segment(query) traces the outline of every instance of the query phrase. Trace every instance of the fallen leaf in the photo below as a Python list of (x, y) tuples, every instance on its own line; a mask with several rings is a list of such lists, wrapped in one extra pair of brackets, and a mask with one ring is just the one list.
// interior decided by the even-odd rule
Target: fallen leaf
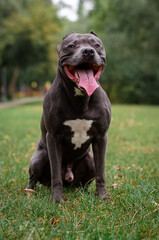
[(152, 203), (156, 206), (159, 206), (159, 204), (153, 200), (152, 199)]
[(121, 178), (122, 178), (122, 175), (120, 174), (118, 174), (114, 176), (114, 179)]
[(31, 138), (31, 135), (29, 134), (26, 135), (27, 138)]
[(65, 196), (64, 201), (68, 201), (68, 198), (66, 197)]
[(50, 225), (54, 225), (52, 226), (56, 227), (60, 221), (60, 217), (59, 219), (51, 218), (50, 221)]
[(20, 191), (24, 193), (25, 192), (27, 196), (28, 200), (34, 192), (34, 194), (38, 194), (32, 189), (25, 189)]
[(18, 158), (17, 158), (15, 153), (13, 153), (13, 154), (15, 161), (19, 163), (20, 162)]
[(136, 181), (134, 181), (130, 182), (134, 185), (136, 185)]
[(37, 193), (32, 189), (24, 189), (23, 191), (22, 189), (22, 193), (24, 190), (24, 192)]
[(4, 135), (4, 139), (9, 139), (12, 138), (8, 135)]
[(24, 226), (23, 225), (19, 225), (19, 231), (22, 232), (20, 231), (24, 230)]
[(117, 166), (117, 170), (120, 171), (121, 171), (121, 170), (120, 166)]
[(123, 176), (120, 174), (118, 174), (118, 177), (122, 178)]
[(40, 237), (38, 232), (35, 234), (37, 235), (37, 239), (40, 240)]
[(117, 186), (117, 184), (112, 184), (111, 186), (112, 188), (116, 188)]

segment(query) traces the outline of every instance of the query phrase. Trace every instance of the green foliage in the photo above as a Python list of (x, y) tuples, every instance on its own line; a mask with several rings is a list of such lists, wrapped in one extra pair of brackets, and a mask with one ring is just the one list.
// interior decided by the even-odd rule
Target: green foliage
[(159, 103), (159, 97), (158, 93), (159, 87), (159, 50), (158, 46), (159, 38), (159, 24), (158, 20), (159, 10), (159, 6), (157, 1), (140, 0), (142, 1), (134, 0), (117, 0), (113, 1), (109, 0), (104, 1), (100, 0), (92, 0), (94, 7), (90, 12), (88, 16), (89, 24), (87, 27), (88, 31), (93, 28), (102, 39), (106, 48), (108, 65), (103, 77), (104, 85), (108, 92), (112, 101), (131, 102), (142, 103), (140, 102), (151, 103)]
[[(67, 20), (64, 21), (57, 16), (57, 10), (52, 4), (52, 0), (23, 0), (19, 1), (13, 0), (1, 0), (0, 23), (0, 64), (7, 67), (7, 76), (8, 86), (14, 79), (16, 69), (20, 69), (17, 84), (19, 85), (24, 82), (29, 84), (33, 80), (41, 83), (54, 78), (56, 71), (57, 62), (56, 45), (61, 41), (61, 36), (73, 31), (84, 33), (94, 30), (104, 42), (107, 54), (107, 67), (102, 77), (101, 81), (102, 85), (106, 90), (112, 102), (142, 103), (159, 104), (159, 49), (158, 45), (159, 39), (159, 23), (158, 19), (159, 11), (159, 4), (157, 0), (132, 0), (86, 0), (79, 0), (78, 13), (79, 17), (77, 21), (72, 23)], [(86, 3), (92, 4), (92, 9), (88, 12), (86, 9)], [(61, 1), (59, 6), (64, 7), (65, 4)]]
[[(57, 18), (57, 10), (52, 4), (50, 0), (46, 1), (38, 0), (30, 0), (26, 1), (24, 0), (18, 4), (16, 0), (10, 0), (7, 7), (6, 1), (2, 1), (2, 13), (0, 17), (2, 21), (0, 36), (1, 40), (0, 45), (0, 64), (7, 67), (8, 77), (11, 71), (16, 67), (20, 68), (21, 76), (21, 81), (24, 82), (24, 75), (31, 67), (34, 72), (34, 77), (37, 72), (37, 82), (38, 80), (39, 74), (36, 69), (40, 66), (41, 70), (43, 71), (41, 76), (43, 77), (47, 71), (47, 76), (43, 80), (43, 82), (47, 81), (49, 77), (54, 75), (57, 61), (57, 50), (56, 50), (63, 24), (61, 19)], [(32, 75), (29, 76), (29, 82), (31, 81)], [(10, 79), (13, 77), (10, 77), (9, 81), (13, 81)]]
[(60, 20), (56, 17), (56, 8), (52, 6), (46, 7), (42, 1), (38, 0), (34, 1), (30, 0), (27, 3), (27, 9), (23, 15), (21, 12), (14, 13), (7, 19), (3, 22), (3, 26), (1, 34), (2, 40), (0, 47), (0, 51), (2, 54), (1, 58), (1, 62), (6, 62), (12, 65), (14, 64), (20, 66), (26, 66), (34, 64), (38, 62), (52, 61), (53, 64), (56, 59), (56, 53), (57, 37), (60, 32), (60, 28), (61, 24)]
[(62, 239), (66, 240), (81, 239), (113, 239), (158, 239), (159, 227), (158, 211), (159, 207), (158, 198), (158, 166), (159, 156), (158, 141), (159, 135), (158, 131), (159, 113), (158, 107), (151, 106), (142, 106), (112, 105), (112, 122), (108, 133), (109, 137), (106, 162), (106, 170), (107, 186), (112, 198), (111, 201), (104, 201), (94, 196), (95, 190), (95, 183), (91, 184), (88, 190), (84, 190), (79, 188), (71, 189), (64, 188), (65, 200), (61, 204), (49, 203), (50, 193), (50, 188), (39, 185), (35, 188), (36, 194), (32, 194), (28, 199), (23, 190), (27, 186), (28, 176), (29, 159), (35, 151), (37, 142), (40, 136), (39, 123), (42, 110), (42, 103), (33, 103), (0, 110), (1, 121), (0, 122), (0, 143), (1, 147), (0, 164), (0, 239)]

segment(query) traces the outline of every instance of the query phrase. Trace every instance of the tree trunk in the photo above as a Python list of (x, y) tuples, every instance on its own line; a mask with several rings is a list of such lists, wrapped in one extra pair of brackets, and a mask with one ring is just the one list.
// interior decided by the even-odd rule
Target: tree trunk
[(16, 88), (15, 90), (16, 81), (19, 73), (19, 68), (20, 67), (16, 66), (13, 72), (12, 76), (8, 89), (9, 98), (13, 99), (15, 96), (15, 92)]
[(1, 99), (2, 101), (6, 101), (7, 99), (7, 71), (5, 66), (3, 66), (1, 72), (2, 79), (1, 84), (1, 89), (2, 87), (1, 92)]

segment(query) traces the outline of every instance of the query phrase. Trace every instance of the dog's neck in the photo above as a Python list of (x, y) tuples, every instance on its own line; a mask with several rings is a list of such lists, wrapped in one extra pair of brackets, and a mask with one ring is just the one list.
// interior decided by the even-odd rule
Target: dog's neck
[(82, 91), (81, 94), (77, 94), (76, 89), (78, 89), (75, 83), (69, 79), (66, 79), (66, 78), (63, 73), (59, 69), (57, 75), (57, 80), (61, 79), (61, 83), (63, 87), (63, 92), (64, 90), (66, 94), (70, 101), (72, 106), (74, 107), (75, 111), (83, 113), (85, 113), (88, 109), (90, 98), (86, 93), (85, 91)]

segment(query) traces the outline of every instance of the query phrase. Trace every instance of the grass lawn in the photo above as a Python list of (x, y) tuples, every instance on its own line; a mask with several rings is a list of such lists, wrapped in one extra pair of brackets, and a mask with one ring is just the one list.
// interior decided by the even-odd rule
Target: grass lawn
[(158, 222), (159, 218), (158, 212), (159, 206), (158, 186), (159, 152), (159, 107), (156, 106), (112, 105), (112, 122), (108, 134), (108, 138), (109, 142), (107, 151), (106, 166), (106, 171), (107, 187), (112, 198), (111, 201), (104, 201), (94, 196), (96, 184), (92, 183), (87, 191), (81, 188), (77, 189), (64, 189), (65, 196), (65, 200), (62, 204), (50, 203), (50, 189), (37, 184), (36, 193), (29, 198), (25, 195), (24, 190), (27, 184), (28, 178), (28, 174), (29, 160), (35, 150), (37, 142), (40, 136), (40, 131), (39, 126), (42, 109), (42, 103), (33, 103), (0, 110), (0, 239), (31, 239), (36, 240), (43, 239), (60, 239), (69, 240), (74, 239), (78, 240), (87, 239), (91, 240), (106, 239), (159, 239), (159, 226)]

